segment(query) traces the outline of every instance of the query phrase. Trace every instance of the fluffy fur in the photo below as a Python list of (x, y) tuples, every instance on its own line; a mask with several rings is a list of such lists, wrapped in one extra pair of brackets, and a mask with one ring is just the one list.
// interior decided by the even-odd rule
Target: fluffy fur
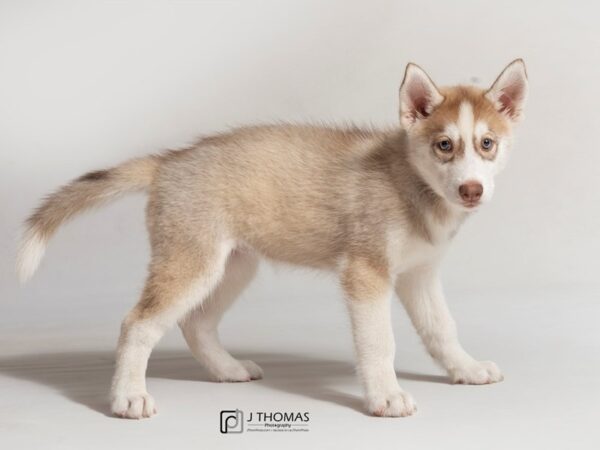
[(260, 257), (337, 272), (346, 297), (354, 335), (358, 371), (364, 386), (368, 412), (380, 416), (407, 416), (417, 411), (413, 399), (398, 386), (393, 364), (395, 347), (390, 318), (390, 296), (395, 290), (432, 357), (446, 370), (455, 382), (481, 384), (499, 381), (503, 378), (495, 363), (475, 361), (459, 344), (455, 324), (447, 309), (437, 271), (440, 259), (465, 217), (492, 197), (495, 176), (505, 164), (511, 142), (512, 125), (521, 117), (527, 89), (527, 78), (522, 60), (511, 62), (488, 91), (462, 86), (439, 89), (418, 65), (409, 64), (400, 91), (400, 128), (389, 130), (284, 125), (247, 127), (203, 139), (191, 148), (129, 161), (115, 168), (87, 173), (48, 197), (28, 220), (18, 263), (20, 278), (28, 279), (41, 261), (46, 243), (60, 225), (78, 213), (134, 190), (148, 191), (147, 220), (152, 252), (148, 278), (139, 301), (123, 321), (111, 394), (112, 410), (118, 416), (132, 418), (151, 417), (157, 409), (145, 386), (145, 371), (151, 350), (168, 328), (178, 322), (195, 357), (220, 381), (246, 381), (262, 377), (262, 370), (253, 362), (236, 360), (220, 345), (216, 327), (225, 310), (252, 279)]

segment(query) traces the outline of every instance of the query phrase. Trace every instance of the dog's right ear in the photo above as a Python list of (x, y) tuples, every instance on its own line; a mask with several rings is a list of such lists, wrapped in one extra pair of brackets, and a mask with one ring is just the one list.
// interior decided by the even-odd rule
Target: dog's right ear
[(406, 68), (405, 74), (400, 89), (400, 120), (403, 127), (407, 130), (418, 121), (430, 115), (436, 107), (440, 105), (445, 98), (422, 68), (413, 63), (409, 63)]

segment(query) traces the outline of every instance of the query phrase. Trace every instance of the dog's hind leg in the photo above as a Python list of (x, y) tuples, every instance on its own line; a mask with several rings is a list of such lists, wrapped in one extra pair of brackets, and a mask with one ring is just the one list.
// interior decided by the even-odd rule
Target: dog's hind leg
[(125, 319), (122, 325), (117, 352), (116, 367), (111, 389), (111, 409), (114, 414), (121, 417), (134, 418), (150, 417), (156, 412), (153, 399), (146, 390), (145, 375), (148, 359), (153, 348), (167, 330), (198, 304), (205, 300), (223, 276), (226, 263), (232, 249), (232, 243), (215, 239), (206, 243), (200, 243), (189, 237), (173, 233), (166, 240), (164, 236), (154, 240), (153, 255), (148, 278), (140, 300)]
[(217, 330), (218, 325), (224, 313), (254, 277), (258, 264), (258, 259), (256, 255), (242, 251), (234, 251), (228, 261), (223, 278), (207, 300), (192, 310), (180, 323), (181, 330), (195, 358), (204, 365), (213, 377), (218, 381), (239, 382), (262, 378), (262, 369), (252, 361), (235, 359), (220, 343)]

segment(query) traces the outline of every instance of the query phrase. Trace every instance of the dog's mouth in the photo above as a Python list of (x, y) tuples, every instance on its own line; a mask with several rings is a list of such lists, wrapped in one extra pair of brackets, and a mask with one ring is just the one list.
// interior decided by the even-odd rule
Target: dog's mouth
[(470, 202), (461, 202), (461, 205), (468, 210), (473, 210), (477, 208), (477, 207), (481, 205), (481, 201), (472, 201)]

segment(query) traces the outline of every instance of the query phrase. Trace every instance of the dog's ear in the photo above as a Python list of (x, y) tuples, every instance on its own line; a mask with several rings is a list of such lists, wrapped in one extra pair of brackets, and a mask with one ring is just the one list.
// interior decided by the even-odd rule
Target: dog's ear
[(516, 59), (507, 66), (498, 77), (489, 90), (485, 94), (487, 98), (493, 102), (498, 111), (505, 115), (513, 122), (518, 122), (523, 116), (523, 110), (527, 96), (528, 88), (528, 83), (525, 65), (522, 59)]
[(409, 63), (406, 68), (405, 74), (400, 89), (400, 121), (404, 128), (408, 129), (418, 120), (422, 119), (430, 115), (436, 107), (443, 103), (444, 97), (423, 69), (413, 63)]

